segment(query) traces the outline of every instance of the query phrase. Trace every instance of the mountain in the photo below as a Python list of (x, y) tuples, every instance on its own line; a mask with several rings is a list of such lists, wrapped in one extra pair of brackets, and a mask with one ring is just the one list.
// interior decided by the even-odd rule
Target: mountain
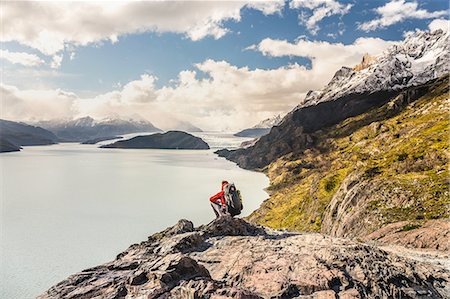
[(434, 32), (419, 32), (375, 58), (365, 57), (362, 63), (356, 67), (338, 71), (329, 84), (321, 91), (311, 92), (305, 101), (286, 116), (279, 125), (249, 148), (232, 151), (222, 150), (217, 153), (247, 169), (259, 169), (265, 171), (271, 180), (270, 192), (271, 196), (261, 207), (250, 216), (250, 220), (272, 227), (321, 232), (335, 236), (345, 237), (441, 250), (450, 250), (446, 241), (450, 236), (448, 217), (448, 156), (449, 114), (448, 95), (449, 69), (447, 64), (449, 35), (439, 30)]
[(29, 125), (22, 123), (4, 120), (0, 119), (0, 152), (19, 151), (22, 146), (41, 145), (45, 145), (54, 144), (58, 142), (58, 138), (52, 133), (42, 128)]
[(400, 90), (406, 87), (415, 86), (425, 83), (433, 79), (438, 78), (447, 74), (449, 70), (450, 53), (449, 38), (449, 31), (445, 32), (441, 30), (437, 30), (433, 32), (425, 32), (419, 31), (414, 34), (410, 34), (402, 43), (391, 47), (381, 54), (373, 57), (365, 55), (361, 63), (353, 68), (347, 67), (343, 67), (337, 71), (333, 78), (325, 88), (318, 92), (309, 92), (304, 101), (297, 109), (317, 104), (317, 103), (339, 99), (347, 95), (354, 94), (371, 93), (384, 90)]
[(276, 115), (276, 116), (264, 120), (252, 127), (241, 131), (234, 134), (234, 136), (241, 137), (251, 137), (256, 138), (265, 135), (269, 133), (272, 127), (279, 125), (279, 124), (282, 120), (281, 116), (280, 115)]
[(170, 298), (175, 299), (198, 298), (230, 298), (245, 299), (284, 298), (449, 298), (450, 271), (444, 267), (430, 262), (422, 256), (416, 260), (401, 256), (399, 250), (390, 252), (377, 247), (345, 239), (313, 234), (301, 234), (267, 229), (250, 224), (243, 220), (229, 217), (221, 217), (206, 225), (196, 228), (189, 220), (180, 220), (177, 224), (151, 236), (146, 240), (133, 245), (118, 255), (114, 260), (72, 275), (52, 287), (37, 298), (42, 299), (71, 298)]
[(175, 123), (170, 126), (170, 130), (180, 131), (189, 132), (203, 132), (203, 130), (196, 126), (195, 126), (189, 122), (185, 121), (176, 121)]
[(82, 142), (88, 140), (131, 133), (146, 132), (162, 132), (159, 128), (155, 127), (151, 122), (142, 119), (136, 120), (132, 119), (112, 118), (108, 118), (100, 120), (95, 120), (88, 116), (72, 120), (55, 120), (38, 122), (37, 124), (50, 131), (51, 131), (63, 141), (70, 142)]
[(413, 35), (408, 36), (404, 42), (393, 46), (368, 63), (366, 68), (357, 67), (353, 68), (346, 67), (339, 69), (328, 85), (321, 91), (309, 92), (303, 103), (298, 106), (284, 117), (280, 124), (263, 137), (252, 147), (231, 152), (221, 151), (222, 155), (226, 155), (241, 166), (245, 168), (261, 168), (266, 166), (283, 155), (301, 150), (308, 146), (312, 141), (308, 134), (336, 124), (348, 118), (359, 115), (373, 108), (382, 106), (408, 87), (418, 86), (426, 82), (446, 75), (449, 71), (449, 32), (437, 30), (433, 32), (426, 32), (418, 31)]
[(178, 131), (170, 131), (165, 133), (158, 133), (150, 135), (143, 136), (139, 136), (132, 138), (128, 140), (124, 140), (118, 141), (114, 143), (102, 146), (100, 148), (118, 148), (141, 149), (209, 149), (209, 145), (200, 138), (184, 132)]
[(408, 88), (381, 106), (373, 108), (362, 114), (348, 118), (335, 125), (298, 136), (300, 141), (303, 135), (305, 143), (296, 150), (275, 160), (267, 166), (266, 171), (271, 180), (270, 192), (272, 197), (250, 216), (250, 220), (272, 227), (321, 232), (334, 236), (353, 238), (364, 241), (374, 240), (378, 242), (441, 250), (450, 250), (448, 239), (450, 235), (448, 185), (448, 137), (449, 133), (448, 76), (420, 86)]

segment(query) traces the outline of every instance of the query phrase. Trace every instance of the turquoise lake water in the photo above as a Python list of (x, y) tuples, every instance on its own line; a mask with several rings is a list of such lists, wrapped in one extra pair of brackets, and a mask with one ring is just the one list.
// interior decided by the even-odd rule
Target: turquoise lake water
[(189, 219), (196, 225), (207, 223), (215, 218), (207, 199), (219, 190), (222, 178), (234, 182), (241, 191), (244, 201), (243, 217), (257, 208), (268, 196), (264, 189), (270, 183), (265, 175), (241, 169), (234, 164), (216, 156), (213, 152), (216, 148), (236, 146), (244, 140), (227, 134), (199, 133), (214, 149), (203, 151), (179, 150), (148, 150), (100, 149), (96, 145), (64, 144), (45, 146), (25, 147), (23, 152), (0, 154), (1, 240), (0, 297), (12, 299), (34, 298), (54, 284), (71, 274), (113, 259), (130, 245), (147, 239), (149, 235), (174, 224), (181, 218)]

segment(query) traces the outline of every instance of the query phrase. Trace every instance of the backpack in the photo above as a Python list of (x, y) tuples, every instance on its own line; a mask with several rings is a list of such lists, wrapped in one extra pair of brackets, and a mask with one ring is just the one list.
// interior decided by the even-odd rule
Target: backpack
[(233, 183), (225, 185), (224, 190), (224, 196), (227, 207), (229, 212), (231, 216), (235, 216), (240, 214), (243, 208), (242, 201), (239, 190), (236, 189), (235, 185)]

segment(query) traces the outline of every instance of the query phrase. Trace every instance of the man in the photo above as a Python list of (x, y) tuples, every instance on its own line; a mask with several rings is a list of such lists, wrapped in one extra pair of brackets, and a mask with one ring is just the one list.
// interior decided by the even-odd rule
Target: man
[(224, 195), (224, 188), (228, 183), (228, 182), (224, 180), (221, 185), (221, 191), (219, 192), (215, 195), (210, 198), (211, 205), (215, 214), (217, 218), (228, 214), (227, 208)]

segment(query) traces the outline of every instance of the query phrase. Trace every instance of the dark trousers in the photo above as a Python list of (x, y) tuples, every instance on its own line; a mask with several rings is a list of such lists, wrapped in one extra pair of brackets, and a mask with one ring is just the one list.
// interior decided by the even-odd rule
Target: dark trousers
[(226, 215), (226, 212), (222, 210), (222, 206), (220, 204), (212, 203), (211, 204), (212, 208), (216, 216), (216, 218)]

